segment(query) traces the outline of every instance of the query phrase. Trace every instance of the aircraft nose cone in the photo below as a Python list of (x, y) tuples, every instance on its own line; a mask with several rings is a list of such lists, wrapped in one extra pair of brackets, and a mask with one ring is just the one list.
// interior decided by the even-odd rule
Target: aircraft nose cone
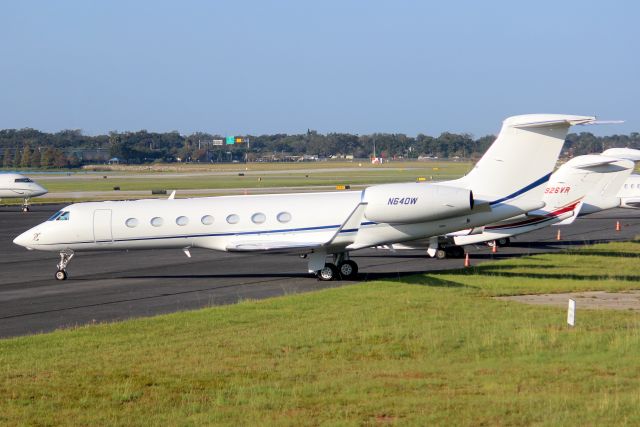
[(13, 241), (14, 244), (25, 247), (29, 247), (27, 246), (32, 243), (33, 237), (33, 230), (29, 230), (25, 232), (16, 237)]
[(43, 187), (39, 186), (37, 189), (35, 196), (40, 196), (48, 193), (48, 191)]

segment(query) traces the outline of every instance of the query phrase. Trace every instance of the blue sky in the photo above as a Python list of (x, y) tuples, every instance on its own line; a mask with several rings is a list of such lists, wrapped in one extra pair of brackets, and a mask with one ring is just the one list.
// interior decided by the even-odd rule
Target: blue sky
[(479, 136), (496, 132), (505, 116), (542, 112), (596, 115), (603, 119), (624, 119), (626, 124), (598, 128), (596, 134), (640, 132), (640, 54), (639, 2), (541, 1), (532, 2), (482, 1), (431, 2), (425, 1), (192, 1), (28, 1), (4, 2), (0, 9), (0, 128), (30, 127), (47, 131), (78, 128), (89, 134), (131, 130), (205, 132), (228, 134), (294, 133), (314, 129), (320, 132), (438, 134), (444, 131), (466, 132)]

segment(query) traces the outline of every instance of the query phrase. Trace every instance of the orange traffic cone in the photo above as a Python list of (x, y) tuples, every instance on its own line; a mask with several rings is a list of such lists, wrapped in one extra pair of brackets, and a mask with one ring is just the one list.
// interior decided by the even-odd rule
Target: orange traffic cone
[(465, 253), (464, 266), (465, 267), (470, 267), (470, 263), (469, 254), (467, 253)]
[(561, 240), (561, 230), (559, 229), (558, 228), (557, 233), (556, 240), (559, 241)]
[(615, 231), (619, 232), (620, 230), (621, 232), (621, 226), (619, 221), (616, 221)]
[(497, 245), (496, 241), (493, 241), (493, 244), (491, 248), (491, 252), (493, 253), (497, 253)]

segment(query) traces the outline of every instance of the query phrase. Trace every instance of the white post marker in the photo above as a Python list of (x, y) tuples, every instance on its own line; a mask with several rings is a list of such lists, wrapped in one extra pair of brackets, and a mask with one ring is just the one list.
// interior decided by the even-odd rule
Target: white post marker
[(568, 304), (567, 321), (568, 325), (573, 326), (571, 327), (575, 326), (575, 316), (576, 304), (575, 300), (571, 299), (569, 299)]

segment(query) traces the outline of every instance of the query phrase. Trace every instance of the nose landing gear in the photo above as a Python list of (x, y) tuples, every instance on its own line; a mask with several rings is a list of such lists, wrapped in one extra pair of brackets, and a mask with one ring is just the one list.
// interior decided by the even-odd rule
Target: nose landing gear
[(30, 210), (30, 198), (24, 198), (21, 210), (23, 211), (21, 212), (29, 212)]
[(73, 250), (68, 249), (66, 250), (60, 251), (60, 261), (57, 265), (58, 270), (55, 274), (55, 278), (58, 280), (66, 280), (68, 276), (66, 270), (66, 268), (71, 259), (73, 258), (74, 254)]

